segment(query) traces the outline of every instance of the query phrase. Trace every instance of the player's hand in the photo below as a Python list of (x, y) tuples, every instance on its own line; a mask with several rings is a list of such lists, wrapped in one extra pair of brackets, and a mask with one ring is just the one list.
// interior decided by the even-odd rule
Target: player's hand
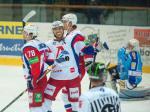
[(96, 51), (98, 51), (98, 52), (102, 50), (102, 49), (109, 50), (108, 44), (105, 42), (101, 42), (98, 40), (95, 45)]
[(29, 90), (33, 90), (34, 88), (33, 81), (31, 77), (28, 77), (27, 80), (27, 87)]
[(94, 45), (96, 52), (100, 52), (102, 48), (102, 44), (98, 39), (98, 41), (94, 43)]

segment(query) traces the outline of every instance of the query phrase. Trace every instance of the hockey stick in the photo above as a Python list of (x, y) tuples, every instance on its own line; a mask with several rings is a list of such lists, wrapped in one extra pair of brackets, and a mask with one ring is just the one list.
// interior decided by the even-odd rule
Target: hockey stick
[(11, 105), (18, 99), (25, 93), (26, 93), (27, 89), (22, 92), (15, 98), (7, 105), (3, 108), (0, 112), (3, 112)]
[[(17, 100), (25, 93), (27, 92), (27, 89), (26, 89), (23, 91), (16, 97), (8, 104), (3, 108), (0, 112), (3, 112), (9, 107)], [(49, 67), (48, 68), (43, 75), (44, 76), (50, 72), (51, 70)], [(38, 81), (37, 79), (37, 84), (41, 79), (41, 77)], [(53, 68), (55, 66), (50, 67)]]
[[(94, 38), (95, 44), (99, 45), (100, 43), (101, 45), (100, 44), (101, 48), (103, 49), (109, 50), (109, 48), (106, 42), (102, 43), (99, 42), (99, 37), (97, 35), (93, 35), (95, 39)], [(97, 50), (95, 48), (96, 53), (93, 58), (94, 58), (92, 64), (93, 66), (95, 63), (95, 62), (97, 54)], [(110, 64), (110, 60), (109, 62), (107, 62), (106, 66), (107, 68)], [(90, 80), (89, 89), (91, 88), (91, 82)], [(91, 39), (89, 38), (90, 40), (94, 40), (91, 38)], [(92, 37), (92, 35), (90, 36)]]
[[(97, 52), (96, 53), (93, 58), (93, 62), (92, 65), (96, 64), (95, 63)], [(96, 39), (96, 45), (99, 40), (98, 36)], [(91, 82), (90, 80), (89, 89), (91, 88)]]
[[(26, 24), (26, 22), (36, 14), (36, 11), (32, 10), (23, 18), (22, 22), (23, 28)], [(15, 98), (0, 111), (1, 112), (3, 112), (11, 105), (25, 93), (26, 93), (27, 89), (26, 89), (23, 91)]]
[(26, 24), (26, 22), (36, 14), (36, 11), (34, 10), (32, 10), (23, 18), (22, 22), (23, 28)]

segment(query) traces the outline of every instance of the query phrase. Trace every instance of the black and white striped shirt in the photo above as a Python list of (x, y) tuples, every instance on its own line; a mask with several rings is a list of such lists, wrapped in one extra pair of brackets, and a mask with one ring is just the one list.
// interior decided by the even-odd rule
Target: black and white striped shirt
[(118, 95), (114, 90), (104, 87), (96, 87), (91, 89), (87, 92), (86, 93), (81, 95), (80, 97), (79, 104), (79, 112), (121, 112), (120, 105), (120, 100)]

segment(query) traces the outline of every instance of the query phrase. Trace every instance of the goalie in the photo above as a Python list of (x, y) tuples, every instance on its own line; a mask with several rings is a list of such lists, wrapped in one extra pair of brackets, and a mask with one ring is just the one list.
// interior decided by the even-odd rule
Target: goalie
[[(132, 89), (136, 88), (139, 83), (141, 82), (142, 78), (142, 64), (143, 66), (142, 62), (139, 48), (139, 41), (135, 39), (130, 39), (128, 43), (126, 48), (124, 47), (120, 48), (118, 51), (118, 63), (117, 67), (116, 67), (112, 69), (118, 70), (116, 71), (119, 72), (119, 76), (121, 80), (119, 83), (123, 88)], [(111, 74), (113, 74), (113, 70), (111, 70)]]

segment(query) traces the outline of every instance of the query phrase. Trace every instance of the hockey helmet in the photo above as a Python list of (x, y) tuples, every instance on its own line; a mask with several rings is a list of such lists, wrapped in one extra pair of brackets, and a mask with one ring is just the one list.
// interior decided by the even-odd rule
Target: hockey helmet
[(37, 37), (38, 33), (37, 30), (37, 26), (33, 24), (29, 24), (25, 26), (23, 30), (25, 32), (29, 35), (30, 34), (32, 34), (32, 38), (35, 37)]
[(55, 28), (59, 27), (63, 27), (63, 23), (60, 21), (54, 21), (52, 24), (52, 29)]
[(89, 74), (89, 78), (92, 79), (99, 80), (103, 80), (107, 75), (107, 71), (104, 63), (97, 63), (93, 64), (88, 68), (87, 73)]
[(72, 23), (72, 25), (76, 25), (77, 23), (77, 16), (75, 14), (71, 13), (67, 14), (62, 17), (62, 21), (67, 21)]

